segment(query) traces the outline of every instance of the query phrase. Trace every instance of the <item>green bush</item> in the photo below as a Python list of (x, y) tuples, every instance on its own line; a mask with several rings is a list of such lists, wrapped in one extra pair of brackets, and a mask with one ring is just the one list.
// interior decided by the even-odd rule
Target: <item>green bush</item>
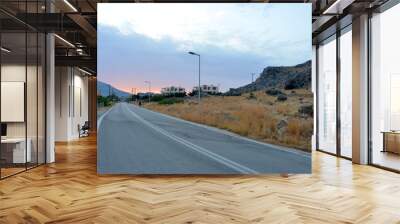
[(280, 102), (285, 101), (287, 100), (287, 96), (284, 94), (279, 94), (277, 97), (277, 101), (282, 101)]
[(177, 103), (183, 103), (183, 99), (181, 98), (167, 98), (160, 100), (158, 103), (162, 105), (169, 105)]
[(102, 96), (98, 96), (97, 98), (98, 104), (105, 106), (105, 107), (110, 106), (111, 106), (112, 100), (111, 102), (111, 98), (107, 96), (108, 97)]
[(151, 97), (151, 101), (158, 102), (163, 100), (166, 98), (162, 95), (155, 95)]
[(256, 99), (256, 97), (252, 91), (247, 98), (250, 99)]

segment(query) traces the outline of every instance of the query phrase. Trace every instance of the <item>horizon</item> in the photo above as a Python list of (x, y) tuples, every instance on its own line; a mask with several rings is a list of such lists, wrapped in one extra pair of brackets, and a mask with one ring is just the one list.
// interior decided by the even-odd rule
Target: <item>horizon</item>
[[(120, 89), (113, 85), (102, 80), (98, 80), (98, 81), (110, 86), (120, 91), (124, 92), (128, 94), (131, 94), (132, 90), (132, 88), (130, 89), (124, 90), (126, 89)], [(268, 66), (264, 68), (264, 69), (268, 67), (292, 67), (309, 62), (312, 59), (310, 59), (301, 63), (292, 65), (284, 65)], [(142, 93), (149, 93), (149, 91), (145, 89), (142, 90), (144, 91), (136, 91), (137, 94)], [(185, 88), (186, 93), (187, 93), (191, 92), (194, 87), (198, 87), (196, 86), (191, 87), (193, 88), (187, 89)], [(153, 91), (153, 89), (150, 93), (154, 93), (156, 94), (161, 92), (159, 91)], [(257, 78), (254, 79), (254, 81), (259, 78), (261, 73), (259, 74), (258, 74)], [(244, 86), (250, 84), (251, 84), (251, 80), (249, 83), (242, 85)], [(229, 89), (225, 91), (220, 91), (223, 93), (228, 91)], [(200, 85), (210, 85), (208, 84), (203, 84), (203, 83)], [(164, 86), (166, 87), (170, 87), (174, 85), (169, 85), (171, 86)], [(239, 87), (234, 87), (236, 88), (241, 87), (243, 86), (237, 86)], [(175, 85), (174, 87), (180, 87)]]
[[(161, 88), (171, 86), (181, 86), (189, 93), (198, 83), (198, 58), (188, 54), (189, 50), (201, 54), (201, 84), (220, 86), (221, 92), (225, 92), (232, 88), (236, 88), (251, 83), (251, 74), (255, 73), (255, 81), (267, 66), (292, 66), (303, 63), (311, 59), (311, 9), (309, 4), (274, 4), (268, 3), (246, 4), (239, 4), (225, 3), (214, 5), (204, 3), (195, 5), (182, 3), (170, 4), (118, 4), (100, 3), (98, 12), (99, 48), (99, 79), (117, 89), (130, 93), (132, 88), (136, 88), (138, 92), (148, 92), (147, 80), (151, 81), (151, 92), (160, 92)], [(287, 14), (283, 19), (281, 14)]]

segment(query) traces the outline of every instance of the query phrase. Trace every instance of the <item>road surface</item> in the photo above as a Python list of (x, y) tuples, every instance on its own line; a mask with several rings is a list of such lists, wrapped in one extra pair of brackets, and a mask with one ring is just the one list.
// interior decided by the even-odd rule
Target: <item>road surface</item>
[(252, 174), (275, 173), (311, 173), (311, 155), (308, 153), (255, 141), (226, 131), (186, 121), (155, 112), (126, 103), (118, 103), (98, 119), (98, 174)]

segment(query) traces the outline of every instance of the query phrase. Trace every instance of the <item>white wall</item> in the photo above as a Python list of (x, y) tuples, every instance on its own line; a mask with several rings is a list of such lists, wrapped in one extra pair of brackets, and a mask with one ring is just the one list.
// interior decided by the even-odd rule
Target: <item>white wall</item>
[(88, 78), (76, 68), (68, 67), (56, 67), (56, 76), (55, 111), (56, 128), (55, 137), (55, 141), (67, 141), (79, 138), (78, 125), (83, 125), (88, 119)]
[[(29, 74), (36, 73), (36, 67), (32, 66), (28, 66), (15, 64), (5, 64), (1, 66), (1, 82), (14, 81), (22, 82), (26, 83), (26, 70)], [(26, 122), (7, 122), (7, 133), (8, 137), (25, 137), (25, 130)], [(36, 89), (28, 88), (27, 97), (27, 103), (29, 103), (33, 100), (30, 98), (36, 98)], [(29, 123), (30, 122), (35, 121), (34, 124), (28, 124), (28, 128), (35, 126), (36, 130), (36, 114), (31, 113), (27, 113)], [(33, 84), (31, 79), (29, 85), (36, 84), (36, 80)], [(36, 104), (34, 105), (28, 105), (36, 108)], [(2, 108), (2, 110), (7, 110), (7, 108)], [(33, 92), (29, 91), (32, 90)], [(28, 135), (29, 138), (29, 132)]]
[(72, 109), (72, 114), (71, 125), (72, 129), (71, 131), (71, 135), (75, 138), (79, 137), (78, 128), (78, 124), (83, 125), (85, 121), (88, 121), (88, 78), (80, 75), (83, 73), (78, 73), (80, 74), (76, 75), (77, 70), (73, 70), (75, 71), (73, 86), (74, 84), (74, 96), (70, 96), (74, 99), (73, 105), (74, 103), (74, 107)]
[(69, 96), (68, 96), (70, 81), (69, 68), (65, 67), (56, 67), (55, 70), (55, 128), (55, 141), (67, 141), (69, 137), (68, 138), (69, 128), (68, 120), (69, 114)]

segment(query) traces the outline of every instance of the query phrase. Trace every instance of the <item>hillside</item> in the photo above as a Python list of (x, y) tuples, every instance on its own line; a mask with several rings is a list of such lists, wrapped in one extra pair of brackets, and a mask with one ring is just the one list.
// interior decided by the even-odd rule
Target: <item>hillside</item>
[(259, 77), (253, 83), (237, 88), (231, 88), (225, 95), (248, 93), (247, 92), (262, 90), (269, 88), (290, 89), (297, 89), (299, 88), (310, 89), (311, 85), (311, 62), (310, 60), (300, 64), (293, 66), (271, 66), (264, 68)]
[(97, 81), (97, 87), (98, 93), (102, 96), (108, 96), (110, 92), (121, 98), (125, 98), (130, 96), (131, 94), (124, 91), (118, 89), (114, 87), (109, 84), (99, 81)]
[(187, 98), (182, 102), (171, 104), (162, 104), (155, 102), (143, 105), (149, 109), (186, 120), (227, 130), (243, 136), (274, 144), (286, 146), (303, 150), (309, 152), (311, 148), (311, 138), (313, 131), (313, 123), (312, 112), (304, 111), (305, 105), (312, 105), (313, 100), (311, 91), (304, 89), (297, 89), (295, 90), (281, 90), (282, 94), (288, 96), (286, 100), (282, 101), (277, 100), (277, 97), (267, 94), (262, 90), (250, 93), (246, 93), (239, 96), (209, 96), (203, 98), (201, 104), (198, 104), (196, 100)]

